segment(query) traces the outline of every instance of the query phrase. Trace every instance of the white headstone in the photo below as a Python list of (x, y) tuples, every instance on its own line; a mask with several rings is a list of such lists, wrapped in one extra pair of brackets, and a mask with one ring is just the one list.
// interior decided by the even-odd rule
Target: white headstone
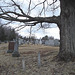
[(41, 37), (40, 39), (40, 44), (42, 44)]
[(25, 72), (25, 67), (26, 69), (25, 64), (25, 59), (22, 59), (22, 67)]
[(39, 51), (38, 53), (38, 67), (42, 66), (41, 65), (40, 53)]

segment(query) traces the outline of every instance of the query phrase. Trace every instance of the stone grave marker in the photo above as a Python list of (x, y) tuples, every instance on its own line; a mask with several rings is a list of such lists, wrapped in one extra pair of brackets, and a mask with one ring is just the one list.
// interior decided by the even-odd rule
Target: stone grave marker
[(38, 53), (38, 67), (42, 66), (41, 65), (41, 62), (40, 51)]
[(40, 41), (39, 42), (41, 46), (42, 42), (41, 38), (40, 37)]
[(15, 43), (14, 41), (10, 41), (8, 46), (8, 50), (7, 53), (12, 53), (14, 51), (14, 47)]
[(25, 59), (22, 59), (22, 66), (24, 72), (26, 68), (25, 65)]
[(20, 55), (18, 49), (19, 45), (18, 40), (18, 38), (16, 38), (14, 48), (14, 50), (12, 54), (13, 57), (19, 57)]

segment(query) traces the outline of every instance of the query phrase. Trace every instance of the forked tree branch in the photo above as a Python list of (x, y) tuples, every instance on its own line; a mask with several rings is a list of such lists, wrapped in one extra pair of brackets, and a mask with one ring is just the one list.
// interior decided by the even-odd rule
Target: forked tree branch
[[(25, 13), (21, 7), (19, 6), (21, 5), (15, 4), (17, 3), (13, 1), (15, 0), (10, 0), (13, 2), (13, 6), (14, 5), (22, 12), (20, 13), (19, 13), (15, 11), (14, 12), (12, 11), (4, 11), (1, 7), (0, 9), (1, 13), (0, 14), (0, 18), (11, 21), (21, 22), (26, 23), (28, 23), (32, 25), (36, 25), (36, 24), (45, 22), (50, 23), (54, 23), (58, 24), (59, 28), (60, 26), (59, 27), (60, 23), (60, 16), (56, 16), (48, 17), (33, 17), (26, 14)], [(43, 3), (47, 0), (43, 0), (45, 1), (41, 3)], [(13, 13), (15, 16), (12, 16)], [(31, 4), (31, 0), (30, 0), (30, 2)], [(30, 11), (30, 6), (29, 9)], [(58, 0), (54, 0), (56, 1)], [(30, 5), (30, 4), (29, 3), (29, 5)], [(36, 6), (35, 5), (35, 7), (36, 7)], [(21, 18), (22, 17), (24, 18)]]

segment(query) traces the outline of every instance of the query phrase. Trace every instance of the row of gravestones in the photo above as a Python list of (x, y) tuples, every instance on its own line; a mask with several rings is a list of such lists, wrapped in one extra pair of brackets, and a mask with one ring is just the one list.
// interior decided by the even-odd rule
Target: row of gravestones
[(15, 57), (19, 57), (20, 55), (18, 49), (19, 43), (18, 42), (18, 38), (15, 39), (17, 40), (11, 41), (9, 42), (8, 49), (7, 53), (12, 53), (12, 56)]
[[(19, 46), (18, 39), (17, 37), (15, 41), (10, 41), (8, 46), (8, 50), (7, 53), (12, 53), (12, 56), (15, 57), (19, 57), (20, 55), (18, 49)], [(38, 51), (38, 67), (42, 66), (41, 65), (41, 64), (40, 51), (39, 53)], [(22, 63), (24, 71), (25, 69), (25, 61), (23, 59)]]

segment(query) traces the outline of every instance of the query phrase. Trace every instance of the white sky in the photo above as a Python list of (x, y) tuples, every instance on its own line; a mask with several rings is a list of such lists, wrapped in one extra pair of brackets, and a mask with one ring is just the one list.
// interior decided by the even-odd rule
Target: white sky
[[(60, 39), (59, 30), (59, 28), (57, 27), (55, 28), (51, 27), (53, 28), (44, 29), (46, 30), (42, 29), (38, 30), (39, 31), (34, 30), (32, 33), (34, 35), (38, 38), (41, 38), (46, 35), (51, 36), (52, 36), (57, 39)], [(16, 3), (21, 4), (21, 8), (23, 8), (24, 12), (27, 13), (27, 11), (29, 3), (30, 0), (13, 0), (15, 1), (19, 1)], [(30, 27), (26, 27), (21, 30), (17, 32), (24, 37), (25, 36), (29, 36), (29, 32), (28, 32)], [(39, 5), (41, 6), (37, 6), (34, 10), (33, 9), (30, 15), (33, 16), (38, 16), (38, 14), (40, 11), (42, 7), (42, 5)], [(31, 7), (32, 9), (34, 6), (35, 5), (39, 2), (45, 1), (43, 0), (32, 0)], [(53, 14), (52, 10), (51, 12), (50, 10), (51, 10), (49, 6), (47, 10), (48, 11), (50, 11), (45, 13), (46, 15), (45, 16), (52, 16)], [(60, 14), (60, 8), (58, 8), (57, 10), (56, 8), (54, 15), (56, 15), (56, 16)], [(57, 7), (60, 3), (59, 2), (59, 0), (56, 2)], [(14, 27), (18, 26), (19, 25), (15, 24), (13, 25), (11, 26)], [(47, 1), (52, 3), (52, 0), (47, 0)], [(47, 8), (47, 3), (45, 5)], [(43, 14), (40, 16), (44, 16)], [(11, 0), (7, 0), (9, 1)], [(35, 30), (36, 28), (37, 28), (36, 26)], [(22, 2), (19, 2), (20, 1)], [(25, 3), (25, 4), (24, 5), (24, 3)], [(36, 31), (36, 32), (35, 33), (35, 31)]]
[[(58, 27), (54, 28), (50, 28), (46, 29), (41, 29), (35, 32), (33, 30), (32, 35), (35, 35), (35, 37), (40, 38), (44, 37), (45, 35), (52, 36), (56, 39), (60, 39), (60, 35), (59, 34), (60, 32)], [(29, 27), (27, 27), (23, 29), (17, 32), (19, 33), (19, 34), (23, 36), (29, 36)]]
[[(41, 29), (35, 32), (36, 33), (32, 32), (32, 34), (34, 34), (37, 38), (41, 38), (46, 35), (51, 36), (52, 36), (56, 39), (60, 39), (60, 33), (59, 35), (60, 32), (58, 27), (54, 28), (50, 28), (46, 29)], [(19, 34), (23, 36), (29, 36), (29, 31), (28, 33), (29, 27), (27, 27), (19, 31)], [(39, 14), (36, 13), (39, 13), (38, 9), (39, 9), (42, 7), (40, 6), (38, 7), (34, 10), (33, 10), (31, 15), (34, 16)], [(45, 1), (43, 0), (32, 0), (33, 2), (33, 3), (37, 4), (39, 2)], [(61, 14), (60, 13), (60, 8), (56, 10), (54, 14), (57, 15)], [(50, 16), (54, 13), (51, 12), (46, 12), (46, 16)], [(59, 5), (59, 1), (55, 4), (58, 5)], [(48, 2), (52, 2), (52, 0), (48, 0)], [(29, 0), (27, 0), (25, 1), (29, 2)], [(25, 0), (20, 0), (20, 1), (24, 1)], [(48, 9), (47, 11), (49, 11)], [(33, 6), (33, 5), (32, 4), (32, 6)], [(40, 7), (40, 8), (39, 8), (39, 7)]]

